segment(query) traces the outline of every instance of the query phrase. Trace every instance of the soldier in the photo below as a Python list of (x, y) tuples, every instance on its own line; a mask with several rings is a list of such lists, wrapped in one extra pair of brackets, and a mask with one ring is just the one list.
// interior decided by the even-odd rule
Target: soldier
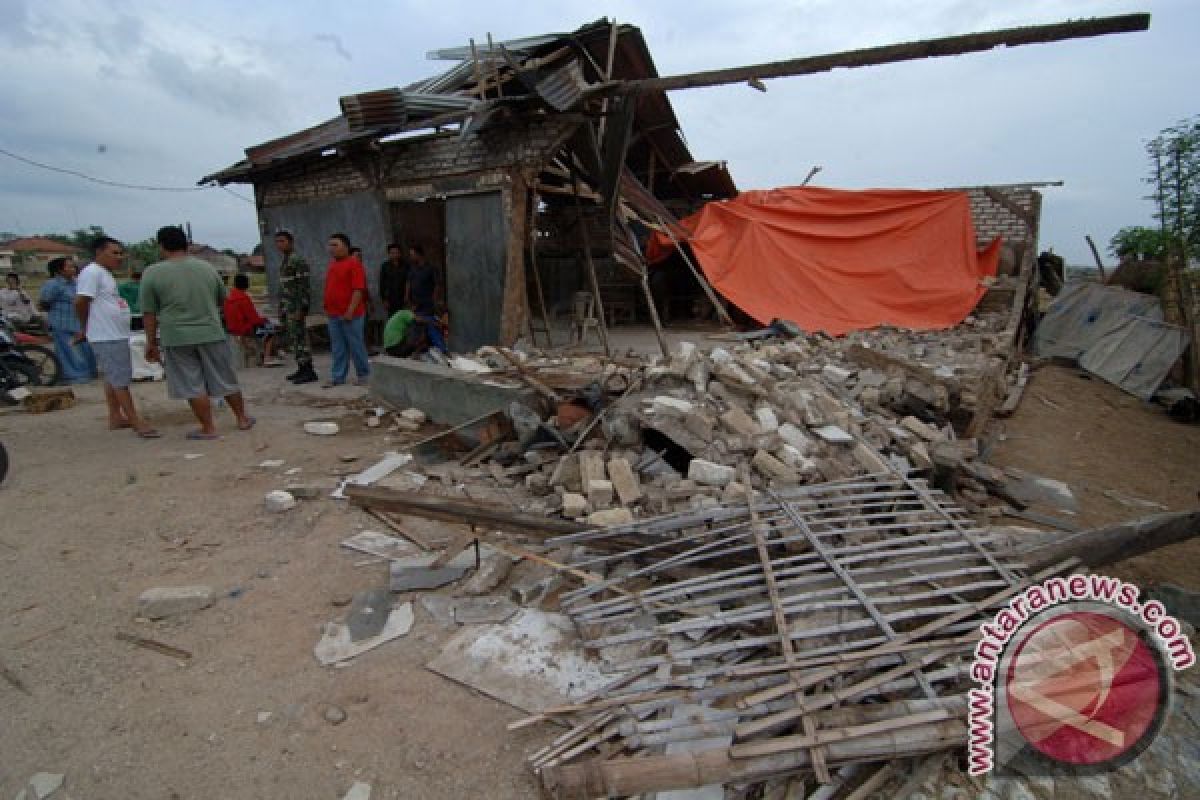
[(274, 243), (282, 258), (280, 269), (280, 316), (286, 342), (297, 362), (297, 370), (286, 378), (297, 385), (318, 381), (318, 376), (313, 368), (311, 354), (309, 350), (305, 320), (309, 310), (311, 290), (309, 265), (294, 252), (294, 235), (285, 228), (275, 232)]

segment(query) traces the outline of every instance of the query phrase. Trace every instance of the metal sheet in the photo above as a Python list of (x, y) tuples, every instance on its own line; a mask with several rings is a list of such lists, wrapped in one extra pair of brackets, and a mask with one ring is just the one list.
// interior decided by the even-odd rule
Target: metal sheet
[(501, 191), (451, 197), (446, 200), (446, 290), (451, 322), (450, 348), (455, 352), (466, 352), (500, 341), (507, 262), (507, 247), (509, 232)]
[(317, 199), (306, 203), (271, 207), (263, 210), (262, 217), (265, 223), (263, 238), (269, 290), (272, 297), (277, 299), (280, 256), (273, 245), (273, 231), (286, 227), (295, 237), (296, 252), (307, 261), (311, 269), (312, 313), (321, 313), (324, 277), (329, 258), (326, 248), (329, 235), (335, 232), (345, 233), (353, 244), (363, 249), (371, 296), (378, 297), (378, 267), (384, 257), (390, 237), (383, 202), (376, 192), (363, 191), (343, 196)]

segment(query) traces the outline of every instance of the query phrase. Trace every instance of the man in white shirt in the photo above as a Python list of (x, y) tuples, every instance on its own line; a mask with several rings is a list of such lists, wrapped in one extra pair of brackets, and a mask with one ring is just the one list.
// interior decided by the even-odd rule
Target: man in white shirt
[(159, 438), (159, 433), (138, 415), (129, 386), (132, 381), (132, 358), (129, 345), (131, 333), (131, 313), (127, 301), (120, 296), (112, 271), (121, 267), (125, 250), (118, 240), (101, 236), (93, 244), (93, 261), (86, 266), (77, 278), (75, 308), (82, 327), (76, 341), (88, 340), (103, 380), (106, 400), (108, 407), (110, 429), (132, 428), (141, 438)]

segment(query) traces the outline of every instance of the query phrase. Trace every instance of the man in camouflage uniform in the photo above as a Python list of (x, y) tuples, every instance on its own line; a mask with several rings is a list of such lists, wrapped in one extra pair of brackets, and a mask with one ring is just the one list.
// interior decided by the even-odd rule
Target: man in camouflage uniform
[(313, 367), (308, 342), (305, 320), (310, 308), (311, 295), (310, 270), (306, 262), (294, 252), (294, 236), (289, 230), (281, 229), (274, 235), (274, 243), (282, 258), (280, 269), (280, 316), (286, 342), (297, 363), (297, 370), (286, 378), (292, 382), (298, 384), (318, 381), (318, 377)]

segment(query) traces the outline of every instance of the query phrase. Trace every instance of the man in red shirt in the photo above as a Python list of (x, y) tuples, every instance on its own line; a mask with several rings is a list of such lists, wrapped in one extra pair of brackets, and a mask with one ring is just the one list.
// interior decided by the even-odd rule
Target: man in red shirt
[(253, 300), (246, 291), (249, 287), (249, 277), (244, 274), (237, 274), (234, 278), (234, 287), (229, 293), (224, 301), (223, 310), (227, 330), (235, 336), (242, 337), (253, 335), (262, 342), (262, 354), (261, 365), (270, 367), (281, 366), (282, 362), (274, 358), (275, 326), (258, 312)]
[(328, 321), (332, 358), (332, 380), (325, 386), (334, 386), (344, 384), (348, 375), (348, 356), (354, 363), (357, 385), (366, 385), (370, 371), (364, 333), (367, 283), (365, 270), (361, 261), (352, 255), (350, 241), (342, 232), (331, 235), (328, 244), (331, 260), (326, 272), (324, 294), (324, 308)]

